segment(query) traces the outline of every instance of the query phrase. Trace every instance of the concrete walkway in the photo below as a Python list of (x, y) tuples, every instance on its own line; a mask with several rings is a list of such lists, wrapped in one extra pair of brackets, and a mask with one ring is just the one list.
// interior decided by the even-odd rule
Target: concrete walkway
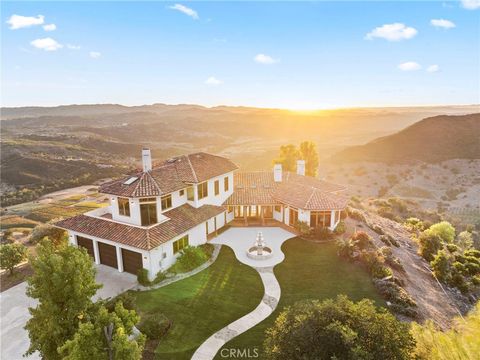
[[(254, 267), (272, 267), (283, 261), (285, 257), (281, 249), (282, 244), (287, 240), (297, 235), (279, 227), (233, 227), (211, 240), (211, 244), (219, 244), (226, 245), (233, 249), (236, 256), (239, 261), (247, 265)], [(266, 245), (272, 249), (273, 256), (269, 259), (263, 260), (254, 260), (248, 257), (246, 251), (249, 247), (253, 245), (255, 241), (258, 232), (262, 232)]]
[[(28, 310), (29, 307), (35, 307), (38, 302), (26, 295), (27, 282), (23, 282), (1, 293), (0, 294), (1, 322), (0, 326), (1, 348), (0, 359), (21, 360), (23, 355), (29, 346), (29, 340), (27, 331), (23, 328), (30, 317)], [(97, 265), (96, 282), (103, 284), (102, 288), (98, 290), (94, 298), (95, 301), (101, 298), (106, 298), (115, 296), (131, 288), (137, 283), (136, 276), (126, 273), (119, 273), (116, 269), (102, 265)], [(38, 352), (26, 358), (27, 360), (40, 359)]]
[(192, 360), (210, 360), (214, 358), (217, 353), (227, 342), (256, 325), (268, 317), (274, 311), (278, 304), (280, 298), (281, 292), (280, 286), (273, 272), (273, 267), (261, 267), (256, 269), (259, 273), (265, 289), (265, 293), (263, 298), (259, 305), (251, 312), (240, 318), (214, 334), (205, 341), (196, 351), (192, 357)]

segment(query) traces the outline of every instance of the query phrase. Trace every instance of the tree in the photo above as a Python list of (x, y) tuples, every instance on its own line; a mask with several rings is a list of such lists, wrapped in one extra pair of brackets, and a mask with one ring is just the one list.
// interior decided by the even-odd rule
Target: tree
[(27, 354), (31, 354), (38, 350), (42, 358), (53, 360), (61, 358), (57, 349), (74, 336), (78, 329), (80, 322), (89, 317), (93, 304), (91, 298), (101, 286), (95, 282), (95, 269), (89, 256), (85, 250), (67, 246), (56, 249), (50, 242), (43, 240), (38, 247), (38, 257), (30, 261), (34, 272), (28, 280), (27, 295), (38, 300), (40, 304), (35, 308), (28, 308), (31, 316), (25, 327), (29, 334), (30, 344)]
[(48, 224), (41, 224), (43, 225), (36, 226), (31, 233), (29, 241), (34, 244), (38, 243), (42, 240), (48, 237), (48, 239), (55, 247), (59, 247), (61, 245), (66, 245), (67, 243), (66, 235), (66, 231)]
[(89, 321), (81, 323), (78, 330), (71, 340), (66, 341), (66, 343), (59, 348), (59, 352), (64, 360), (119, 359), (140, 360), (145, 342), (145, 335), (139, 334), (136, 338), (132, 339), (133, 327), (140, 319), (134, 310), (128, 310), (124, 308), (122, 302), (118, 301), (113, 312), (109, 312), (103, 304), (99, 306), (94, 316), (91, 316)]
[(415, 359), (426, 360), (474, 359), (478, 359), (478, 354), (480, 354), (480, 318), (480, 302), (477, 302), (475, 308), (463, 319), (459, 317), (455, 318), (451, 329), (447, 331), (443, 331), (435, 327), (434, 323), (430, 320), (423, 325), (412, 323), (412, 333), (416, 341), (416, 347), (413, 355)]
[(305, 141), (301, 143), (299, 148), (300, 152), (300, 156), (305, 162), (305, 175), (315, 177), (318, 171), (319, 161), (318, 154), (315, 143), (311, 141)]
[(11, 276), (12, 275), (15, 267), (27, 258), (27, 248), (23, 244), (19, 243), (10, 243), (12, 244), (0, 245), (0, 267), (3, 269), (8, 269)]
[(414, 347), (414, 341), (409, 331), (409, 325), (398, 321), (395, 317), (384, 309), (376, 309), (371, 300), (365, 299), (357, 303), (353, 303), (344, 296), (340, 295), (335, 299), (329, 299), (321, 302), (317, 300), (300, 302), (284, 310), (277, 318), (273, 327), (267, 330), (264, 346), (265, 350), (265, 358), (270, 359), (372, 359), (410, 359), (410, 353)]
[(290, 144), (288, 145), (281, 145), (280, 150), (279, 158), (273, 162), (276, 163), (280, 163), (282, 166), (282, 170), (285, 171), (296, 172), (296, 162), (300, 157), (300, 153), (295, 145)]

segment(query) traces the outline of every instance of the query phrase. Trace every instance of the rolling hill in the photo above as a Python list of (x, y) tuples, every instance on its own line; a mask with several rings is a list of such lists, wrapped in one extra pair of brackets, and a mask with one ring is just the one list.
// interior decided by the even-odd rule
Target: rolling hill
[(332, 161), (345, 162), (370, 161), (370, 162), (401, 163), (412, 161), (422, 161), (432, 163), (453, 159), (480, 159), (480, 113), (466, 115), (454, 116), (437, 116), (426, 118), (394, 134), (378, 138), (364, 145), (348, 147), (331, 157)]

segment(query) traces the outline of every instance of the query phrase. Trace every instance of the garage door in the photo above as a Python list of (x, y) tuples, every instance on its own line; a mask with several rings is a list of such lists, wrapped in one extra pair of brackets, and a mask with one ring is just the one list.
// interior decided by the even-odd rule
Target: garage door
[(100, 258), (100, 263), (109, 266), (116, 268), (118, 267), (117, 264), (116, 248), (114, 246), (99, 242), (98, 243), (99, 252)]
[(124, 249), (122, 249), (123, 267), (125, 272), (128, 272), (136, 275), (139, 269), (143, 268), (142, 255), (141, 253), (136, 252)]
[(77, 236), (77, 242), (78, 246), (86, 249), (88, 254), (93, 258), (94, 258), (94, 255), (93, 242), (91, 239), (79, 236)]

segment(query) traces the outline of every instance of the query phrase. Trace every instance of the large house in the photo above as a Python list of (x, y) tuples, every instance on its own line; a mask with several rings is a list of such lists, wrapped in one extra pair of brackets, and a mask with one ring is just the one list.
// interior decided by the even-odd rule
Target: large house
[(84, 247), (97, 264), (102, 264), (135, 274), (142, 268), (148, 269), (150, 278), (174, 264), (178, 253), (187, 245), (194, 246), (204, 244), (228, 223), (241, 226), (274, 224), (294, 227), (300, 220), (312, 227), (322, 226), (334, 230), (340, 220), (340, 212), (346, 208), (346, 198), (338, 194), (346, 188), (305, 175), (305, 162), (299, 159), (296, 173), (282, 171), (281, 165), (275, 165), (273, 171), (249, 172), (240, 172), (235, 164), (226, 158), (201, 152), (172, 158), (153, 167), (150, 149), (143, 149), (143, 169), (133, 175), (101, 185), (99, 191), (109, 196), (110, 206), (59, 221), (55, 225), (68, 231), (69, 242), (74, 245)]

